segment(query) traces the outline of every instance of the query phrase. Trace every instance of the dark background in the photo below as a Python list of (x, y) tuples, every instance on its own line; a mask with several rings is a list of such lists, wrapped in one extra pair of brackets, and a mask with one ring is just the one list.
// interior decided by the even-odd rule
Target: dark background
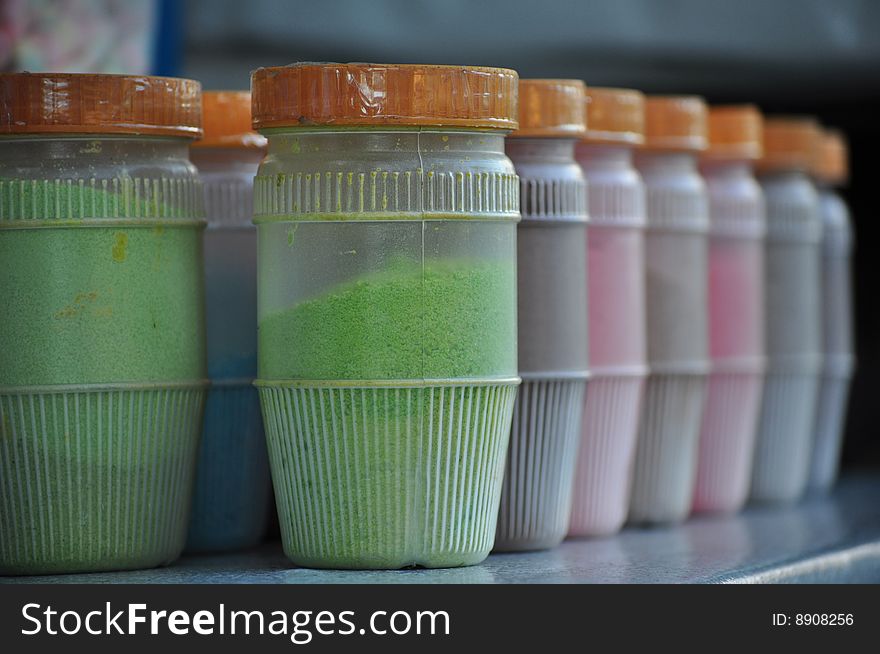
[(880, 399), (874, 397), (880, 361), (880, 306), (872, 297), (875, 261), (872, 254), (880, 241), (876, 208), (880, 190), (872, 181), (874, 160), (880, 152), (880, 2), (869, 0), (496, 0), (473, 2), (462, 0), (404, 0), (297, 2), (278, 0), (190, 0), (182, 8), (186, 28), (179, 61), (180, 72), (201, 79), (207, 88), (248, 87), (248, 72), (260, 66), (307, 60), (477, 64), (516, 68), (522, 77), (570, 77), (584, 79), (587, 84), (632, 87), (648, 92), (703, 94), (709, 102), (756, 102), (766, 113), (807, 113), (817, 115), (823, 123), (842, 128), (851, 140), (852, 181), (844, 193), (854, 217), (856, 235), (855, 280), (858, 367), (851, 398), (844, 458), (846, 465), (880, 465), (880, 443), (874, 426), (880, 423)]
[(302, 60), (496, 65), (517, 69), (522, 77), (574, 77), (589, 84), (630, 87), (649, 92), (702, 94), (711, 102), (755, 102), (767, 113), (809, 113), (845, 131), (851, 143), (852, 179), (844, 193), (854, 216), (856, 236), (855, 279), (858, 368), (852, 393), (844, 460), (849, 465), (880, 465), (880, 444), (874, 425), (880, 423), (880, 402), (873, 397), (880, 361), (880, 304), (873, 303), (873, 253), (880, 239), (875, 213), (874, 159), (880, 152), (880, 0), (517, 0), (108, 0), (80, 3), (57, 0), (0, 0), (0, 68), (62, 69), (180, 75), (200, 79), (206, 89), (248, 88), (250, 70)]

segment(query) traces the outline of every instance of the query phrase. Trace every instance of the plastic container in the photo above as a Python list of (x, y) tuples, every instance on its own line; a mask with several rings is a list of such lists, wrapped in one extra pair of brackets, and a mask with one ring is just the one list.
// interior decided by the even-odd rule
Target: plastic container
[(587, 209), (584, 176), (574, 157), (575, 143), (585, 130), (584, 82), (574, 80), (521, 80), (519, 86), (519, 129), (508, 137), (505, 148), (520, 178), (520, 202), (522, 217), (517, 236), (519, 374), (524, 380), (517, 397), (495, 541), (496, 551), (534, 550), (555, 547), (565, 538), (568, 527), (588, 367), (586, 256)]
[(170, 563), (180, 554), (185, 541), (206, 383), (201, 238), (204, 224), (201, 191), (195, 169), (188, 160), (188, 144), (201, 133), (200, 86), (195, 81), (134, 75), (0, 74), (0, 296), (4, 299), (0, 329), (0, 574), (37, 574), (142, 568)]
[(853, 340), (853, 319), (851, 265), (853, 237), (848, 207), (834, 188), (846, 185), (848, 178), (847, 146), (843, 134), (834, 130), (826, 130), (823, 135), (817, 158), (814, 162), (814, 176), (819, 188), (820, 212), (823, 226), (822, 257), (823, 369), (820, 385), (817, 423), (809, 484), (812, 488), (823, 491), (830, 490), (837, 478), (850, 384), (855, 364)]
[(250, 92), (204, 92), (203, 97), (204, 137), (192, 145), (189, 156), (198, 169), (202, 181), (208, 225), (204, 235), (205, 281), (207, 332), (207, 367), (212, 386), (208, 392), (187, 546), (187, 551), (218, 551), (240, 549), (259, 544), (265, 535), (269, 512), (270, 479), (258, 394), (252, 383), (256, 375), (257, 346), (256, 341), (256, 229), (253, 225), (253, 179), (265, 151), (265, 138), (251, 131)]
[(258, 382), (285, 551), (294, 563), (314, 567), (354, 568), (449, 567), (483, 561), (493, 545), (514, 400), (518, 383), (516, 349), (516, 224), (519, 218), (517, 176), (504, 151), (504, 134), (517, 126), (517, 75), (511, 70), (473, 67), (361, 64), (303, 64), (258, 70), (252, 78), (254, 125), (269, 138), (269, 151), (255, 180), (255, 219), (258, 231)]
[(645, 190), (640, 176), (633, 164), (633, 150), (644, 142), (644, 97), (639, 91), (590, 87), (587, 92), (587, 135), (577, 146), (576, 155), (586, 177), (590, 223), (588, 229), (589, 333), (590, 379), (586, 398), (569, 531), (569, 536), (596, 536), (613, 534), (621, 528), (627, 515), (640, 408), (646, 373), (644, 232), (645, 228)]
[(759, 179), (765, 194), (767, 211), (767, 237), (765, 261), (765, 297), (767, 369), (757, 438), (750, 498), (764, 502), (796, 501), (804, 492), (808, 477), (817, 410), (818, 385), (822, 362), (820, 259), (821, 223), (818, 194), (808, 174), (818, 142), (819, 130), (817, 123), (809, 118), (768, 118), (764, 125), (764, 154), (759, 163)]
[(710, 219), (708, 304), (709, 308), (709, 352), (711, 364), (700, 441), (697, 477), (694, 496), (694, 511), (731, 512), (741, 509), (748, 494), (765, 364), (764, 347), (764, 241), (766, 230), (763, 194), (754, 176), (753, 163), (760, 157), (762, 145), (762, 115), (751, 105), (711, 107), (708, 118), (709, 147), (702, 159), (701, 169), (708, 189)]
[(647, 351), (649, 369), (637, 445), (629, 519), (639, 523), (667, 523), (683, 520), (690, 512), (696, 473), (698, 446), (708, 368), (707, 237), (709, 223), (706, 188), (697, 168), (699, 153), (706, 148), (706, 106), (700, 98), (683, 96), (653, 96), (646, 100), (646, 141), (636, 160), (646, 186), (647, 229), (645, 246)]

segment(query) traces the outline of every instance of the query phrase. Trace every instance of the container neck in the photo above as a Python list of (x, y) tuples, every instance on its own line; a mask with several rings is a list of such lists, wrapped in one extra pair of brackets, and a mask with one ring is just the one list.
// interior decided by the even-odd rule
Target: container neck
[(824, 180), (820, 180), (816, 178), (811, 178), (818, 191), (840, 195), (842, 192), (842, 187)]
[(98, 135), (54, 135), (43, 135), (0, 138), (0, 176), (14, 176), (13, 171), (34, 167), (50, 169), (54, 168), (59, 174), (65, 171), (82, 171), (90, 166), (130, 168), (140, 165), (161, 165), (163, 161), (186, 161), (191, 140), (182, 138), (138, 137)]
[(811, 177), (802, 169), (784, 169), (780, 170), (759, 171), (758, 176), (762, 181), (806, 181), (815, 185), (815, 180)]
[(747, 160), (711, 160), (707, 159), (700, 162), (699, 169), (704, 176), (719, 178), (728, 178), (750, 177), (754, 176), (754, 167), (752, 162)]
[(505, 150), (508, 156), (515, 162), (556, 163), (570, 163), (574, 161), (576, 140), (561, 138), (508, 138), (505, 142)]
[(641, 151), (636, 154), (636, 163), (638, 167), (644, 171), (659, 170), (666, 172), (695, 173), (698, 172), (698, 159), (696, 154), (689, 152), (663, 152)]
[(202, 171), (221, 171), (225, 169), (242, 167), (256, 168), (265, 156), (265, 150), (258, 148), (216, 148), (194, 147), (189, 150), (190, 160)]
[(504, 132), (489, 130), (473, 130), (430, 128), (387, 128), (328, 129), (315, 130), (305, 129), (281, 129), (265, 130), (263, 134), (269, 138), (268, 154), (273, 157), (278, 156), (285, 157), (299, 154), (329, 156), (337, 154), (347, 159), (354, 152), (364, 156), (390, 154), (397, 156), (414, 153), (431, 154), (463, 153), (479, 157), (480, 153), (495, 155), (504, 152)]
[(509, 138), (505, 145), (507, 155), (514, 164), (520, 181), (520, 210), (524, 220), (538, 220), (544, 222), (587, 222), (587, 211), (584, 176), (574, 157), (576, 140), (568, 138)]
[(599, 145), (580, 142), (575, 149), (578, 162), (586, 169), (603, 170), (632, 169), (634, 160), (632, 148), (627, 146)]

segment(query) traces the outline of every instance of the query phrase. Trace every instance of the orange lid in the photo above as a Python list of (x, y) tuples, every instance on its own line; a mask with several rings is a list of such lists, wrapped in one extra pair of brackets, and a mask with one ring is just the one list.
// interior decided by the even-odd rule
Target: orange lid
[(848, 155), (848, 147), (846, 137), (837, 129), (824, 129), (821, 134), (820, 142), (814, 162), (814, 177), (830, 185), (839, 186), (845, 185), (849, 178)]
[(0, 133), (11, 134), (68, 133), (93, 133), (176, 136), (195, 138), (201, 136), (201, 87), (198, 81), (174, 78), (126, 75), (58, 73), (0, 73)]
[(645, 95), (639, 91), (627, 89), (588, 87), (586, 92), (587, 130), (584, 141), (595, 144), (621, 144), (642, 145), (645, 139)]
[(509, 136), (514, 137), (565, 137), (574, 138), (582, 135), (586, 128), (586, 119), (584, 102), (586, 87), (581, 80), (549, 79), (520, 79), (519, 84), (519, 128)]
[(465, 66), (374, 64), (299, 63), (280, 67), (260, 68), (251, 77), (253, 124), (254, 129), (314, 125), (357, 126), (402, 125), (409, 126), (455, 126), (512, 130), (517, 128), (517, 73), (509, 69)]
[(761, 157), (762, 149), (762, 115), (755, 105), (732, 105), (710, 106), (708, 116), (708, 149), (704, 156), (713, 159), (736, 159), (755, 160)]
[(193, 147), (261, 148), (266, 146), (266, 138), (252, 130), (251, 119), (251, 96), (249, 91), (204, 91), (202, 95), (204, 137), (193, 143)]
[(757, 164), (762, 171), (796, 170), (809, 171), (813, 164), (819, 142), (820, 128), (816, 120), (809, 117), (769, 117), (764, 120), (763, 139), (763, 155)]
[(703, 151), (707, 145), (707, 107), (702, 98), (695, 96), (648, 96), (645, 105), (645, 148), (652, 150), (683, 151)]

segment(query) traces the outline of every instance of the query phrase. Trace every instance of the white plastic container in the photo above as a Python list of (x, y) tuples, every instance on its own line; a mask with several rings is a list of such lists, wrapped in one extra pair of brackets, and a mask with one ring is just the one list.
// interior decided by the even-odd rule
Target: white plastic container
[(797, 500), (805, 490), (809, 470), (817, 407), (818, 385), (822, 359), (820, 268), (821, 223), (818, 194), (808, 174), (819, 137), (818, 125), (810, 118), (775, 118), (764, 121), (764, 155), (759, 164), (759, 178), (765, 194), (767, 210), (767, 235), (765, 264), (766, 336), (767, 370), (757, 439), (750, 499), (763, 502), (783, 502)]
[(709, 147), (702, 160), (701, 169), (708, 188), (710, 221), (709, 254), (709, 349), (711, 366), (701, 433), (697, 476), (693, 510), (709, 512), (729, 512), (738, 510), (745, 502), (748, 493), (765, 364), (764, 345), (764, 240), (766, 229), (763, 194), (754, 176), (754, 161), (760, 157), (762, 143), (760, 114), (754, 106), (711, 106), (709, 114)]
[(697, 454), (708, 362), (707, 331), (707, 236), (709, 222), (706, 188), (697, 168), (698, 155), (706, 146), (706, 104), (698, 97), (670, 96), (646, 99), (646, 144), (637, 156), (637, 165), (646, 185), (647, 226), (645, 251), (647, 350), (649, 367), (637, 446), (629, 518), (635, 523), (665, 523), (683, 520), (690, 512), (697, 464)]
[(613, 534), (621, 528), (626, 519), (641, 400), (646, 373), (644, 245), (645, 213), (644, 185), (633, 163), (633, 149), (644, 142), (644, 96), (636, 90), (589, 88), (587, 92), (587, 135), (577, 146), (576, 155), (586, 177), (590, 223), (588, 231), (589, 333), (590, 379), (586, 398), (569, 531), (569, 536), (595, 536)]
[(822, 491), (830, 489), (837, 478), (850, 384), (855, 364), (853, 341), (853, 319), (851, 265), (853, 238), (849, 209), (835, 188), (846, 184), (848, 176), (847, 149), (843, 134), (829, 129), (823, 134), (814, 172), (819, 188), (820, 210), (823, 228), (822, 251), (823, 370), (820, 386), (819, 404), (809, 486)]
[(507, 137), (505, 149), (520, 177), (520, 204), (522, 216), (517, 235), (518, 313), (518, 367), (523, 380), (514, 408), (511, 436), (496, 532), (495, 551), (520, 551), (554, 547), (564, 539), (568, 526), (588, 364), (587, 319), (587, 211), (584, 176), (574, 157), (575, 143), (585, 130), (584, 83), (576, 80), (521, 80), (519, 86), (519, 129)]
[(269, 469), (257, 390), (253, 386), (257, 366), (256, 229), (252, 223), (253, 203), (253, 180), (265, 152), (265, 138), (251, 131), (249, 92), (220, 91), (203, 93), (203, 114), (205, 137), (191, 146), (190, 159), (198, 168), (204, 191), (208, 226), (204, 233), (207, 359), (211, 387), (208, 391), (187, 545), (187, 551), (221, 551), (255, 546), (264, 538), (269, 514)]

